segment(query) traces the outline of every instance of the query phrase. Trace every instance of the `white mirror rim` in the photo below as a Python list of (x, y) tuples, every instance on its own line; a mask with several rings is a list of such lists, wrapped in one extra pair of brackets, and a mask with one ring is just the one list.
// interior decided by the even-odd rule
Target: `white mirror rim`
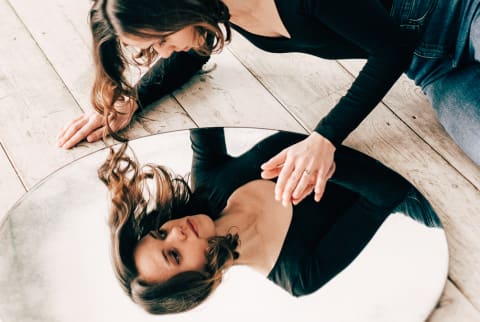
[[(109, 242), (106, 218), (108, 206), (107, 191), (96, 175), (97, 168), (106, 157), (107, 151), (102, 150), (71, 163), (49, 176), (23, 197), (10, 211), (0, 228), (0, 322), (59, 321), (65, 322), (144, 321), (243, 321), (250, 319), (257, 321), (403, 321), (423, 321), (436, 305), (444, 286), (448, 269), (448, 250), (444, 231), (439, 228), (430, 228), (402, 215), (390, 215), (360, 254), (348, 267), (322, 288), (309, 296), (295, 298), (248, 268), (234, 267), (226, 274), (224, 282), (209, 300), (194, 311), (183, 314), (159, 317), (146, 314), (123, 294), (114, 277), (110, 264)], [(131, 141), (130, 145), (141, 162), (152, 162), (167, 165), (180, 174), (186, 174), (190, 167), (191, 153), (187, 130), (151, 136)], [(237, 155), (274, 130), (230, 128), (226, 130), (227, 147), (230, 153)]]

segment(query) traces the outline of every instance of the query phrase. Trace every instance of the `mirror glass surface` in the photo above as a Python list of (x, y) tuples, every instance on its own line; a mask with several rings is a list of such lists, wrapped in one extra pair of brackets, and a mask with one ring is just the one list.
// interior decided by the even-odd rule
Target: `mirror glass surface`
[[(350, 265), (324, 286), (311, 295), (295, 298), (259, 274), (245, 267), (234, 267), (227, 272), (224, 281), (205, 304), (188, 313), (159, 317), (145, 313), (124, 295), (114, 277), (110, 259), (108, 231), (106, 221), (108, 206), (107, 191), (96, 175), (98, 166), (103, 162), (107, 154), (105, 149), (73, 162), (49, 176), (23, 197), (9, 212), (0, 229), (0, 321), (5, 322), (47, 322), (168, 321), (257, 321), (423, 321), (434, 307), (441, 293), (447, 276), (448, 254), (445, 234), (441, 228), (430, 228), (401, 214), (390, 215), (360, 254)], [(130, 141), (131, 145), (141, 163), (151, 162), (166, 165), (181, 175), (190, 171), (191, 152), (188, 130), (161, 134)], [(260, 129), (228, 128), (226, 132), (227, 149), (234, 156), (249, 148), (262, 138), (276, 131)]]

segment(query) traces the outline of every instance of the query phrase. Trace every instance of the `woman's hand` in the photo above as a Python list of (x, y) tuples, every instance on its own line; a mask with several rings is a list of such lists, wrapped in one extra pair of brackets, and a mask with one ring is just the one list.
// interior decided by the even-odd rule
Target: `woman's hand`
[(307, 138), (285, 149), (262, 165), (262, 178), (269, 179), (278, 177), (275, 189), (275, 198), (286, 206), (291, 202), (295, 205), (297, 204), (313, 191), (315, 191), (314, 199), (318, 202), (323, 194), (327, 180), (332, 176), (335, 170), (334, 156), (335, 146), (328, 140), (316, 132), (312, 132)]
[[(102, 139), (106, 126), (104, 116), (92, 110), (74, 119), (61, 129), (57, 137), (57, 145), (62, 148), (69, 149), (75, 146), (81, 141), (85, 139), (89, 142), (95, 142)], [(126, 113), (123, 114), (117, 113), (109, 118), (109, 124), (112, 130), (116, 132), (128, 126), (133, 116), (134, 112), (137, 108), (137, 104), (132, 100), (116, 104), (115, 109)]]

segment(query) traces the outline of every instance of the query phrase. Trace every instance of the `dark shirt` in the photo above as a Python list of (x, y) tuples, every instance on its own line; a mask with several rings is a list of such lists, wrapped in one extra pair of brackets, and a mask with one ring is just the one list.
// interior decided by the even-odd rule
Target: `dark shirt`
[[(366, 64), (346, 94), (330, 112), (316, 125), (315, 130), (336, 145), (340, 144), (362, 121), (379, 102), (410, 63), (414, 49), (419, 39), (419, 31), (403, 30), (389, 14), (392, 0), (276, 0), (278, 12), (291, 38), (258, 36), (244, 30), (237, 26), (232, 26), (257, 47), (270, 52), (301, 52), (328, 59), (367, 58)], [(149, 73), (150, 77), (142, 80), (139, 88), (140, 102), (144, 106), (181, 85), (187, 80), (207, 61), (209, 57), (201, 57), (193, 53), (175, 53), (170, 58), (160, 62)], [(152, 86), (151, 79), (156, 80), (156, 85)]]
[[(336, 171), (327, 184), (324, 195), (319, 203), (315, 202), (312, 196), (308, 196), (298, 205), (293, 207), (292, 219), (278, 259), (268, 276), (269, 279), (293, 295), (298, 296), (310, 293), (318, 289), (351, 263), (373, 236), (386, 217), (394, 211), (400, 211), (424, 222), (436, 217), (428, 202), (404, 178), (375, 160), (359, 152), (341, 145), (335, 155)], [(192, 173), (192, 188), (204, 187), (209, 192), (208, 197), (214, 208), (220, 211), (225, 207), (228, 199), (237, 188), (253, 180), (260, 179), (260, 165), (285, 148), (304, 139), (305, 135), (284, 132), (280, 132), (266, 138), (238, 157), (228, 155), (225, 145), (223, 130), (219, 128), (191, 129), (191, 139), (193, 152)]]

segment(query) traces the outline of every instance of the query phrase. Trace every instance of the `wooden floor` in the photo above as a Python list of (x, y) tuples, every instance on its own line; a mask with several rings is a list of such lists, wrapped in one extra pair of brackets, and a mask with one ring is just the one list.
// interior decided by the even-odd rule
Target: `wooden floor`
[[(0, 219), (20, 196), (53, 171), (84, 155), (102, 148), (105, 143), (83, 144), (67, 152), (56, 147), (55, 138), (58, 131), (68, 120), (90, 108), (89, 95), (93, 72), (90, 56), (90, 38), (86, 18), (90, 1), (68, 0), (0, 0)], [(467, 159), (448, 137), (436, 120), (431, 108), (422, 93), (407, 78), (402, 78), (383, 101), (360, 127), (347, 139), (346, 143), (373, 156), (408, 178), (427, 196), (441, 216), (449, 242), (450, 260), (449, 279), (438, 308), (430, 318), (430, 322), (457, 321), (480, 321), (480, 169)], [(347, 89), (362, 65), (363, 61), (329, 61), (298, 54), (268, 54), (255, 49), (235, 33), (233, 43), (221, 54), (210, 60), (209, 67), (217, 66), (212, 72), (196, 76), (190, 83), (158, 103), (157, 107), (139, 118), (128, 132), (130, 139), (160, 132), (202, 126), (245, 126), (308, 132)]]

